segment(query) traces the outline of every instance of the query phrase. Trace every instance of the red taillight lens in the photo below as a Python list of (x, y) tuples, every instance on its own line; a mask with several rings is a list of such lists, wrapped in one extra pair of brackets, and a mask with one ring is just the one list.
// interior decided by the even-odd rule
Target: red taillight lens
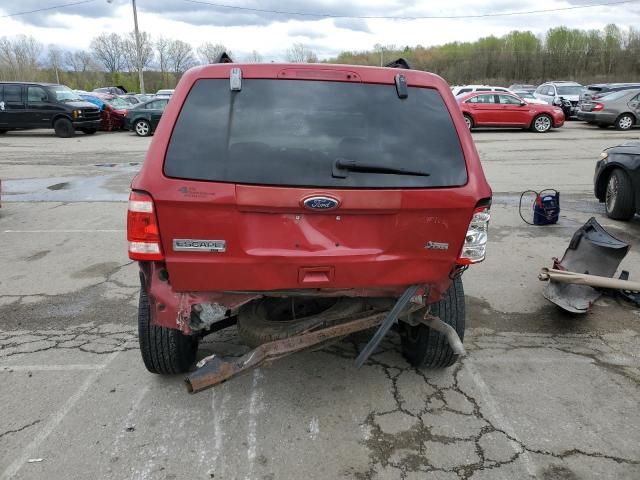
[(135, 260), (163, 260), (162, 250), (160, 241), (159, 230), (152, 197), (147, 194), (136, 192), (131, 192), (129, 199), (127, 218), (127, 234), (129, 258)]
[(459, 257), (457, 263), (461, 265), (468, 265), (481, 262), (485, 259), (486, 250), (486, 246), (488, 238), (488, 228), (490, 217), (489, 206), (482, 206), (475, 209), (465, 237), (465, 240)]
[(604, 109), (604, 104), (600, 103), (596, 103), (593, 108), (592, 110), (595, 111), (599, 111)]

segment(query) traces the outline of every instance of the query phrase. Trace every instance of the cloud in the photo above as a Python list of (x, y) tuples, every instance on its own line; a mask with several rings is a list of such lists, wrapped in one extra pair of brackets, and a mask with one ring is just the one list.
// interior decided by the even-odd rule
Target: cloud
[(288, 30), (288, 35), (291, 37), (302, 37), (310, 39), (318, 39), (327, 37), (326, 33), (311, 29), (305, 26), (301, 26), (299, 27), (295, 27)]
[(367, 21), (363, 19), (354, 19), (343, 18), (339, 19), (335, 19), (333, 22), (336, 27), (339, 28), (360, 32), (371, 33)]

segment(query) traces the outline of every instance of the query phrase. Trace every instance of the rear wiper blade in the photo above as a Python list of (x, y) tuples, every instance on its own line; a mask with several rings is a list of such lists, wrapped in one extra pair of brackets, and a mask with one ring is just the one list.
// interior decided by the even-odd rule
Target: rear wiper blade
[(358, 161), (342, 158), (338, 158), (333, 162), (332, 175), (335, 178), (346, 178), (349, 171), (365, 172), (370, 173), (395, 174), (417, 176), (430, 176), (430, 173), (422, 171), (390, 166), (383, 166), (378, 164)]

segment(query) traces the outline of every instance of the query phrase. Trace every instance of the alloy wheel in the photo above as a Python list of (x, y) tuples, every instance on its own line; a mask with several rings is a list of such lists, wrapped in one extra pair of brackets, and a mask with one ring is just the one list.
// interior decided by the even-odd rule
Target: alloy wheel
[(135, 128), (136, 133), (140, 136), (147, 136), (149, 133), (149, 126), (147, 122), (143, 121), (140, 121), (136, 123)]
[(618, 121), (618, 125), (621, 130), (626, 130), (630, 129), (633, 125), (633, 120), (630, 116), (626, 115), (625, 115)]
[(539, 116), (535, 121), (534, 128), (535, 126), (536, 131), (541, 132), (545, 132), (551, 128), (551, 122), (548, 116)]

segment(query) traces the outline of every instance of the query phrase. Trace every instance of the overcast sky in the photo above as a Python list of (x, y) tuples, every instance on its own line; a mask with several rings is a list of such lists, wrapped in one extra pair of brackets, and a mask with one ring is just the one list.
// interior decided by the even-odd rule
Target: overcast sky
[[(137, 0), (140, 30), (149, 32), (154, 38), (160, 35), (182, 39), (195, 47), (206, 41), (224, 44), (240, 57), (255, 49), (267, 60), (282, 60), (291, 43), (304, 43), (322, 58), (333, 56), (342, 50), (369, 50), (376, 43), (402, 45), (435, 45), (453, 41), (467, 41), (490, 35), (503, 35), (514, 29), (527, 30), (539, 33), (553, 26), (564, 25), (574, 28), (598, 29), (611, 22), (624, 27), (640, 25), (640, 1), (625, 4), (558, 12), (488, 18), (397, 20), (345, 18), (320, 18), (287, 14), (267, 13), (218, 7), (184, 0)], [(318, 13), (342, 16), (390, 16), (467, 15), (549, 9), (606, 2), (610, 0), (458, 0), (453, 2), (417, 0), (201, 0), (222, 4), (269, 10)], [(124, 33), (133, 29), (131, 0), (94, 0), (90, 3), (0, 19), (0, 36), (22, 34), (32, 35), (43, 44), (56, 43), (66, 48), (87, 49), (93, 36), (101, 32)], [(79, 0), (0, 0), (0, 16), (73, 2)]]

